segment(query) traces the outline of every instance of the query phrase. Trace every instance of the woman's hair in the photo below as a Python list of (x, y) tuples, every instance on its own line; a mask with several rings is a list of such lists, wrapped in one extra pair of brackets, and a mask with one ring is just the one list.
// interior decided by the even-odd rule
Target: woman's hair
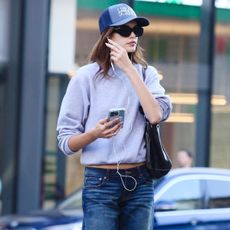
[(188, 157), (192, 159), (193, 157), (193, 153), (189, 150), (185, 148), (183, 149), (181, 149), (177, 152), (185, 152), (186, 153)]
[[(100, 72), (101, 73), (105, 76), (107, 75), (111, 64), (110, 61), (110, 50), (105, 44), (107, 41), (108, 43), (107, 38), (110, 37), (113, 32), (113, 28), (108, 28), (106, 31), (101, 34), (98, 40), (93, 48), (91, 54), (90, 52), (89, 61), (92, 62), (97, 62), (100, 67), (100, 69), (98, 73)], [(147, 63), (144, 58), (143, 55), (143, 47), (142, 49), (138, 43), (137, 46), (137, 47), (135, 52), (131, 54), (130, 59), (131, 57), (132, 62), (140, 64), (144, 67), (147, 67)]]

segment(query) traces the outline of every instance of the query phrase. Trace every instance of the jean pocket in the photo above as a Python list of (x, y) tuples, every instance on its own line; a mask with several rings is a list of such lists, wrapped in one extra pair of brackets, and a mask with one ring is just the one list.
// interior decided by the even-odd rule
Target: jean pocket
[(98, 188), (105, 184), (107, 182), (108, 178), (105, 176), (85, 176), (84, 181), (84, 187), (87, 188)]

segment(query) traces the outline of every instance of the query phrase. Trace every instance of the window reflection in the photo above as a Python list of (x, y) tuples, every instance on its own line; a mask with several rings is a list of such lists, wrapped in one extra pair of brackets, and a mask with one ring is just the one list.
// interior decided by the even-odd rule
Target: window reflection
[(189, 180), (185, 181), (182, 181), (175, 184), (171, 187), (160, 197), (159, 201), (156, 202), (156, 211), (164, 211), (175, 210), (177, 211), (182, 210), (186, 210), (201, 209), (202, 207), (202, 201), (201, 182), (198, 180)]
[(209, 198), (209, 207), (214, 209), (215, 208), (229, 208), (230, 206), (230, 182), (228, 181), (223, 181), (213, 180), (209, 180), (211, 181), (207, 181), (207, 191)]

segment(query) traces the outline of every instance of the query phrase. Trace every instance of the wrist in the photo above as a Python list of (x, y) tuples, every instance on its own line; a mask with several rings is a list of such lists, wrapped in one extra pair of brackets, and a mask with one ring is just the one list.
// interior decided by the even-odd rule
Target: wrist
[(92, 140), (94, 140), (98, 138), (99, 136), (99, 130), (98, 132), (97, 128), (94, 128), (90, 130), (89, 133), (90, 136)]
[(128, 76), (132, 76), (135, 71), (136, 73), (136, 70), (134, 66), (132, 65), (134, 64), (129, 64), (131, 65), (126, 65), (123, 70)]

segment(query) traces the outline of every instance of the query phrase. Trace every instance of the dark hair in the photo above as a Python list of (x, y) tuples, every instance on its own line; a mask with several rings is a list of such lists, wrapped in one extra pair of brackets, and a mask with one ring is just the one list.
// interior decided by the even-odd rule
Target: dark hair
[(177, 152), (181, 152), (182, 151), (187, 153), (185, 154), (187, 154), (189, 158), (193, 158), (193, 154), (190, 150), (186, 149), (181, 149)]
[[(99, 72), (103, 74), (105, 76), (107, 76), (109, 68), (110, 68), (110, 49), (104, 44), (107, 42), (107, 38), (113, 33), (113, 28), (111, 27), (101, 34), (98, 40), (94, 46), (91, 53), (90, 52), (89, 61), (92, 62), (97, 62), (100, 67), (100, 68)], [(143, 55), (143, 51), (144, 51), (138, 43), (137, 46), (137, 47), (135, 52), (131, 54), (131, 57), (130, 57), (134, 63), (138, 63), (142, 65), (143, 67), (147, 67), (147, 63), (144, 58)]]

